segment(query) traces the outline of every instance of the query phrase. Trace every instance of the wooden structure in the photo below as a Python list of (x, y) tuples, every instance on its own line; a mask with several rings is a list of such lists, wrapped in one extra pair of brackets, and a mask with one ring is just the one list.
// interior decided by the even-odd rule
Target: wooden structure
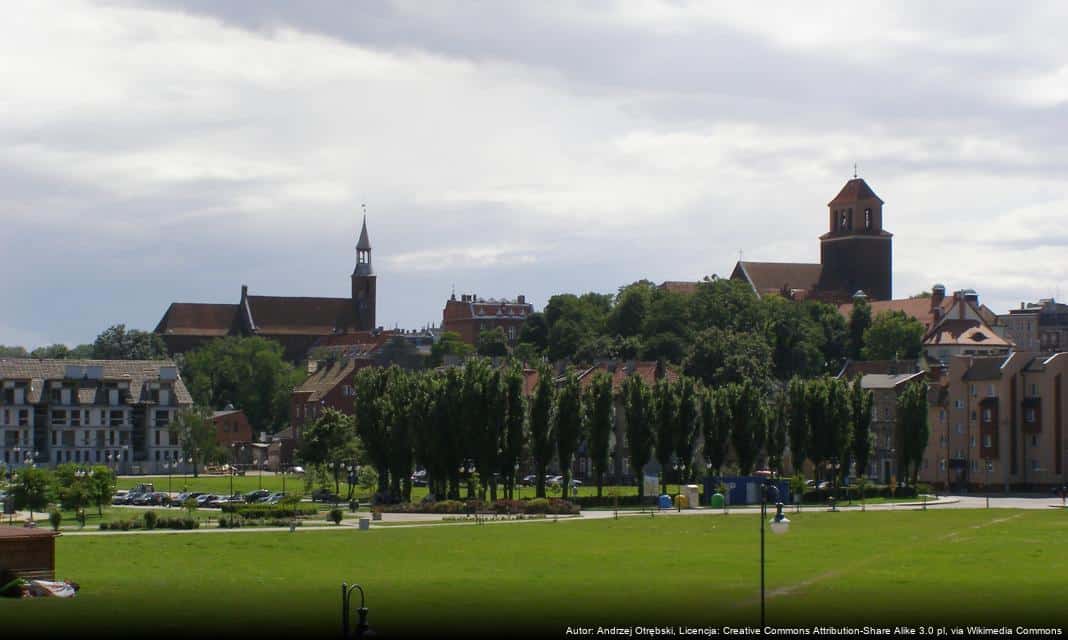
[(59, 534), (46, 529), (0, 526), (0, 578), (7, 576), (15, 576), (32, 579), (54, 580), (55, 570), (55, 539)]

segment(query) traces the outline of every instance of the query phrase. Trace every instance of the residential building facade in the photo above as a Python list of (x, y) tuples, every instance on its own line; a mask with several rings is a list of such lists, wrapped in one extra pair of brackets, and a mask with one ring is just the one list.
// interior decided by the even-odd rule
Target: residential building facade
[(1008, 334), (1021, 350), (1025, 350), (1052, 353), (1068, 349), (1068, 306), (1052, 298), (1041, 300), (1037, 303), (1021, 303), (1020, 309), (1014, 309), (1000, 316), (999, 320), (1006, 325)]
[(524, 295), (520, 295), (514, 300), (483, 299), (474, 294), (462, 294), (458, 300), (454, 293), (447, 302), (443, 311), (442, 331), (449, 331), (458, 333), (463, 341), (475, 346), (482, 331), (493, 330), (499, 327), (504, 331), (509, 343), (514, 345), (518, 340), (520, 330), (527, 317), (535, 311), (533, 305), (527, 302)]
[(929, 392), (929, 417), (930, 435), (919, 478), (940, 487), (1009, 491), (1046, 489), (1063, 485), (1066, 481), (1065, 464), (1068, 457), (1064, 437), (1065, 382), (1068, 378), (1068, 353), (1046, 354), (1019, 351), (1006, 356), (990, 357), (954, 356)]
[(176, 413), (192, 405), (192, 400), (173, 361), (132, 361), (0, 359), (0, 461), (10, 469), (32, 464), (51, 466), (63, 463), (106, 464), (120, 473), (162, 471), (164, 464), (177, 464), (181, 458), (178, 434), (171, 429)]

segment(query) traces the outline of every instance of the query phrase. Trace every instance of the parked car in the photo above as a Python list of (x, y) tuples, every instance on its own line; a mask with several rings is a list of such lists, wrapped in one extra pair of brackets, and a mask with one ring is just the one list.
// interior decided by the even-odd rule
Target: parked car
[(141, 494), (152, 493), (156, 491), (154, 485), (150, 483), (142, 483), (136, 485), (128, 491), (131, 493), (137, 493)]
[(126, 490), (118, 490), (113, 496), (111, 501), (112, 505), (126, 505), (129, 498), (129, 492)]
[(423, 486), (427, 486), (427, 474), (426, 470), (420, 469), (411, 474), (410, 478), (413, 486), (421, 487)]
[(271, 491), (262, 489), (249, 492), (244, 497), (245, 502), (252, 503), (260, 501), (262, 499), (269, 497), (272, 493)]
[(300, 466), (294, 466), (288, 471), (291, 473), (295, 475), (303, 475), (305, 472), (304, 468)]
[(536, 475), (532, 474), (522, 477), (521, 484), (528, 487), (536, 485)]
[(203, 495), (203, 492), (181, 492), (169, 502), (168, 506), (173, 506), (180, 507), (184, 506), (184, 503), (191, 498), (195, 500), (199, 496)]
[(268, 498), (263, 501), (264, 504), (273, 505), (277, 504), (286, 497), (285, 493), (278, 492), (271, 494)]
[(212, 501), (217, 500), (219, 496), (212, 494), (202, 494), (196, 498), (198, 508), (199, 507), (210, 507), (209, 503)]
[(138, 493), (130, 495), (132, 496), (126, 504), (137, 506), (144, 506), (148, 505), (152, 494), (148, 493)]

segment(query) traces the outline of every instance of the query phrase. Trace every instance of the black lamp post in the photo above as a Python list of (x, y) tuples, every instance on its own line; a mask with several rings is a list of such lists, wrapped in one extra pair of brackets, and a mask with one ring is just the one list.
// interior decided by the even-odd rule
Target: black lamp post
[(357, 610), (357, 624), (355, 630), (355, 638), (362, 638), (369, 628), (368, 623), (368, 610), (365, 604), (365, 596), (363, 588), (358, 584), (352, 584), (342, 583), (342, 636), (343, 640), (347, 640), (350, 636), (350, 619), (351, 597), (353, 590), (359, 591), (361, 597), (360, 606)]
[(775, 516), (770, 521), (770, 528), (774, 534), (783, 534), (788, 531), (790, 520), (783, 514), (783, 504), (779, 499), (779, 491), (770, 481), (766, 480), (762, 488), (762, 497), (760, 521), (760, 578), (761, 600), (760, 629), (765, 627), (765, 522), (767, 518), (767, 506), (769, 501), (774, 501), (777, 509)]
[(672, 467), (676, 472), (678, 483), (678, 493), (676, 497), (676, 504), (678, 512), (681, 513), (681, 500), (682, 494), (681, 490), (682, 486), (682, 473), (685, 467), (681, 460), (673, 463)]
[(985, 461), (986, 485), (984, 488), (986, 495), (986, 508), (989, 509), (990, 507), (990, 499), (989, 478), (992, 465), (991, 461), (988, 457)]

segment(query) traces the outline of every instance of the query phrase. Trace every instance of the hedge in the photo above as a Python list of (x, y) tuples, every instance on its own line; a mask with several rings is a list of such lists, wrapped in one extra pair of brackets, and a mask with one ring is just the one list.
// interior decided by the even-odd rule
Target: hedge
[[(855, 486), (834, 489), (807, 489), (802, 496), (803, 502), (827, 502), (830, 497), (835, 496), (836, 501), (849, 500), (851, 496), (853, 500), (859, 500), (861, 491)], [(899, 487), (895, 489), (892, 496), (889, 487), (885, 485), (867, 485), (863, 493), (865, 498), (881, 497), (886, 498), (915, 498), (917, 494), (917, 488), (912, 486)]]
[(578, 505), (582, 508), (605, 507), (612, 507), (616, 506), (625, 507), (629, 507), (655, 504), (656, 500), (656, 496), (648, 496), (640, 497), (636, 495), (628, 495), (624, 496), (604, 496), (600, 497), (594, 496), (586, 496), (569, 499)]
[(222, 512), (227, 513), (234, 513), (250, 519), (274, 519), (316, 515), (319, 509), (317, 505), (293, 504), (284, 505), (280, 504), (275, 505), (243, 504), (236, 505), (228, 504), (222, 506)]
[(99, 524), (99, 530), (125, 531), (133, 529), (136, 530), (146, 528), (167, 529), (186, 530), (199, 528), (200, 524), (197, 519), (188, 517), (159, 517), (156, 521), (153, 527), (146, 527), (146, 521), (142, 518), (110, 522), (103, 522)]
[(509, 514), (551, 514), (559, 515), (578, 514), (580, 505), (557, 498), (543, 499), (511, 500), (502, 499), (491, 502), (474, 499), (464, 501), (454, 500), (446, 500), (422, 503), (403, 503), (381, 507), (383, 511), (394, 513), (426, 513), (460, 515), (471, 513), (484, 513), (491, 512), (502, 515)]

